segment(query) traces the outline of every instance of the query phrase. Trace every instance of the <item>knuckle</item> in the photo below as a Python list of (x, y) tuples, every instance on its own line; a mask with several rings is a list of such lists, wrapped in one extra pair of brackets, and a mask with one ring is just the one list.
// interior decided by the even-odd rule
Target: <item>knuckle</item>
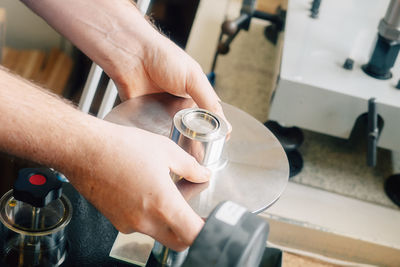
[(134, 230), (143, 233), (147, 233), (149, 228), (148, 225), (149, 225), (147, 221), (143, 218), (134, 218), (132, 222), (132, 226)]
[(211, 108), (213, 112), (218, 113), (223, 113), (223, 110), (221, 104), (217, 101), (216, 101), (211, 105), (210, 109)]
[(162, 200), (161, 198), (157, 198), (155, 202), (155, 205), (153, 211), (153, 215), (158, 218), (160, 218), (164, 220), (167, 218), (166, 213), (165, 213), (168, 207), (168, 201)]
[(193, 69), (194, 74), (203, 73), (201, 65), (197, 62), (195, 60), (191, 60), (192, 66), (193, 66), (192, 71)]

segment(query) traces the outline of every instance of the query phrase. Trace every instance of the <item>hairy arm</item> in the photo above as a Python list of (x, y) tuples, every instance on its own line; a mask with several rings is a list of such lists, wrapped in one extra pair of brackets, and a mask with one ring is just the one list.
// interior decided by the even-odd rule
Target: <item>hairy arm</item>
[[(105, 122), (81, 113), (62, 101), (7, 73), (0, 70), (0, 103), (6, 103), (0, 107), (1, 116), (0, 149), (5, 151), (53, 167), (67, 175), (73, 185), (123, 232), (139, 231), (152, 236), (162, 243), (176, 250), (191, 244), (204, 223), (186, 203), (169, 176), (170, 171), (195, 182), (204, 182), (211, 174), (174, 143), (166, 138), (137, 129), (120, 126)], [(159, 33), (143, 17), (131, 0), (22, 0), (25, 4), (71, 41), (101, 67), (116, 83), (122, 100), (141, 95), (163, 91), (179, 96), (192, 98), (201, 107), (224, 116), (217, 96), (198, 64), (181, 49)]]
[(203, 182), (208, 180), (210, 174), (208, 170), (200, 166), (195, 159), (187, 154), (167, 138), (134, 128), (116, 125), (83, 113), (51, 94), (1, 68), (0, 70), (0, 150), (52, 167), (64, 173), (77, 190), (93, 204), (123, 233), (138, 231), (148, 234), (171, 248), (179, 250), (192, 243), (203, 225), (202, 219), (190, 208), (177, 189), (169, 175), (171, 171), (195, 182)]
[[(92, 146), (96, 140), (91, 140), (91, 136), (99, 137), (95, 135), (99, 128), (104, 123), (78, 111), (65, 101), (33, 84), (10, 73), (5, 69), (0, 66), (0, 100), (2, 104), (0, 106), (0, 123), (1, 127), (0, 136), (0, 149), (21, 157), (30, 159), (40, 163), (60, 168), (59, 163), (66, 161), (71, 163), (71, 168), (76, 159), (73, 154), (79, 155), (83, 151), (93, 150), (96, 146)], [(84, 143), (86, 147), (78, 147), (77, 142), (78, 138), (80, 143)], [(80, 134), (82, 130), (84, 134)], [(89, 140), (81, 140), (86, 138)]]
[(107, 74), (114, 78), (117, 83), (127, 83), (127, 72), (131, 67), (140, 62), (144, 55), (146, 49), (142, 47), (141, 42), (151, 43), (151, 40), (157, 41), (157, 34), (149, 23), (146, 22), (131, 0), (127, 0), (111, 1), (107, 0), (67, 0), (63, 1), (45, 0), (23, 0), (24, 3), (44, 19), (55, 29), (71, 41), (89, 57), (103, 68)]

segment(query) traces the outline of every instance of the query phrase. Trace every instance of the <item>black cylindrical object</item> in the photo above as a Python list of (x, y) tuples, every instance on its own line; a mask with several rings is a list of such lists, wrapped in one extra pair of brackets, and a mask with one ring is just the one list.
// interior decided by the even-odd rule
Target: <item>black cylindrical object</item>
[(181, 267), (205, 266), (212, 267), (222, 266), (237, 267), (247, 267), (258, 266), (261, 260), (266, 244), (269, 228), (268, 223), (245, 209), (245, 208), (232, 202), (228, 201), (220, 204), (215, 209), (210, 215), (205, 225), (190, 248), (186, 260)]
[(313, 0), (312, 5), (310, 10), (311, 12), (311, 18), (317, 18), (319, 13), (320, 3), (321, 5), (321, 0)]
[(393, 76), (390, 70), (394, 65), (400, 49), (400, 2), (397, 0), (391, 0), (384, 18), (381, 19), (378, 28), (378, 34), (376, 43), (370, 59), (368, 63), (362, 66), (365, 73), (375, 78), (384, 80), (389, 79)]
[(397, 41), (393, 41), (386, 38), (378, 34), (378, 37), (375, 46), (374, 50), (368, 63), (362, 66), (364, 72), (371, 76), (375, 78), (384, 80), (389, 79), (392, 77), (391, 69), (394, 65), (398, 55), (400, 48), (400, 43)]

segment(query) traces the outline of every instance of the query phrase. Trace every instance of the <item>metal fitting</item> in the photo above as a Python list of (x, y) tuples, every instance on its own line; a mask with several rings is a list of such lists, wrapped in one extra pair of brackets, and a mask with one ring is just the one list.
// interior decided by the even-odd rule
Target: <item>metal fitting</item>
[(379, 34), (385, 38), (394, 41), (400, 41), (400, 1), (396, 0), (391, 0), (385, 15), (383, 19), (381, 19), (381, 20), (378, 27)]
[(394, 41), (400, 42), (400, 27), (396, 26), (398, 25), (393, 25), (389, 24), (383, 19), (381, 19), (378, 26), (378, 31), (380, 35), (387, 39)]
[(218, 163), (222, 153), (226, 137), (228, 133), (228, 127), (226, 122), (219, 116), (206, 110), (198, 108), (190, 108), (182, 110), (175, 114), (171, 131), (170, 138), (187, 152), (193, 156), (202, 166), (210, 166)]

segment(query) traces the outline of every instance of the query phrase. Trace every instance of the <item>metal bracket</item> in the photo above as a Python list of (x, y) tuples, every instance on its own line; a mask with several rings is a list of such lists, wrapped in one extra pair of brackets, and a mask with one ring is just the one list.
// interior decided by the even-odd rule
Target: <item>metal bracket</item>
[(240, 13), (241, 15), (245, 15), (247, 16), (247, 20), (243, 24), (241, 28), (247, 31), (249, 30), (250, 24), (251, 17), (252, 17), (255, 10), (255, 8), (256, 0), (244, 0), (242, 4), (242, 7)]

